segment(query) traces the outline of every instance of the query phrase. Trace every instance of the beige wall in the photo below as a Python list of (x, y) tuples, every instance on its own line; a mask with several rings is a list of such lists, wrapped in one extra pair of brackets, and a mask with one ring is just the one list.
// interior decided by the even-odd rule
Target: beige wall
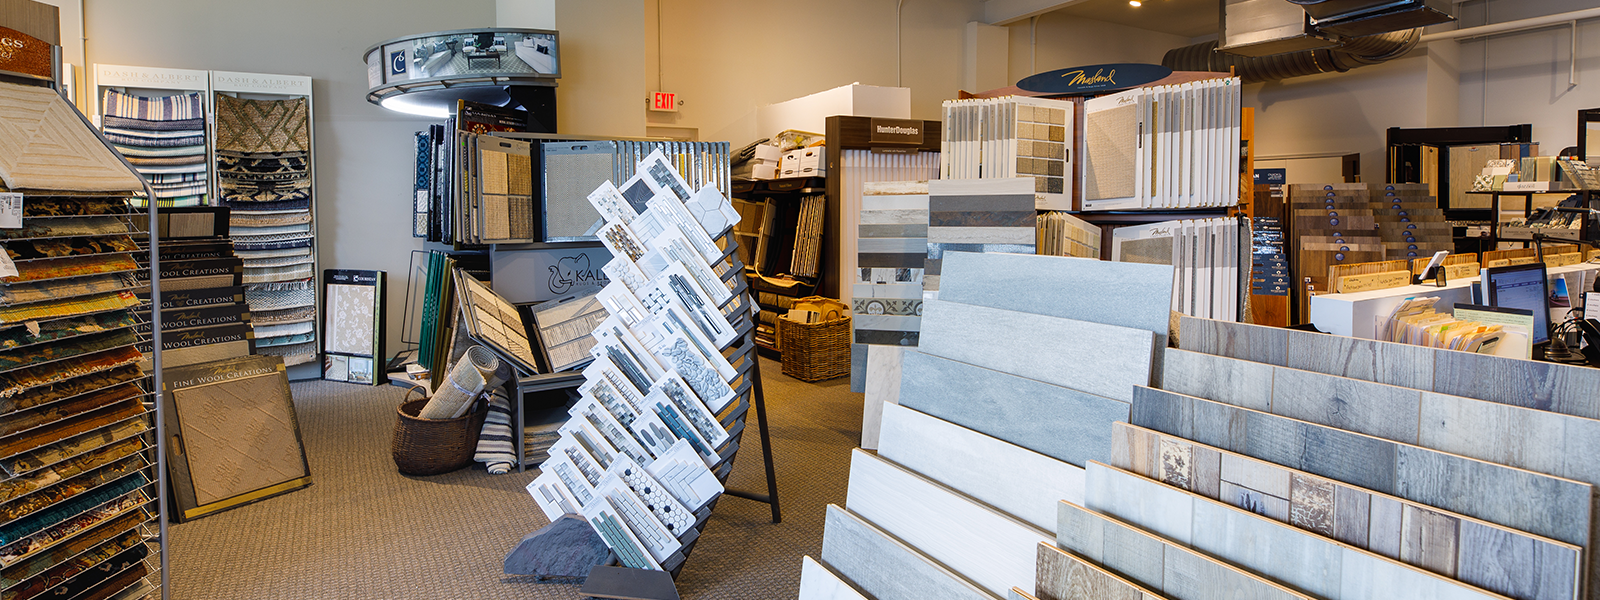
[[(776, 132), (756, 132), (755, 111), (758, 106), (780, 102), (851, 83), (912, 88), (912, 117), (922, 119), (940, 119), (942, 101), (955, 97), (960, 84), (965, 23), (980, 18), (982, 3), (976, 0), (906, 0), (902, 9), (903, 70), (897, 78), (895, 55), (895, 0), (817, 0), (803, 3), (751, 2), (743, 0), (645, 0), (646, 92), (656, 90), (678, 92), (684, 103), (679, 114), (651, 113), (647, 118), (650, 125), (697, 128), (700, 140), (732, 142), (736, 147)], [(659, 78), (656, 32), (658, 2), (664, 9), (660, 14)], [(569, 26), (557, 18), (565, 36)]]
[(319, 268), (378, 269), (389, 271), (388, 336), (391, 352), (399, 349), (410, 251), (424, 245), (409, 234), (410, 165), (414, 160), (412, 134), (432, 121), (386, 110), (368, 103), (362, 51), (379, 41), (416, 33), (493, 25), (495, 16), (493, 0), (458, 0), (440, 3), (410, 2), (403, 7), (377, 0), (274, 0), (270, 1), (212, 0), (201, 2), (182, 0), (88, 0), (84, 7), (88, 62), (309, 76), (314, 79), (316, 196)]
[[(1189, 44), (1188, 38), (1099, 21), (1070, 17), (1055, 12), (1039, 16), (1031, 38), (1031, 21), (1024, 20), (1010, 26), (1009, 75), (1008, 86), (1029, 75), (1061, 68), (1107, 63), (1159, 63), (1167, 50)], [(1036, 40), (1036, 44), (1030, 44), (1030, 39)]]

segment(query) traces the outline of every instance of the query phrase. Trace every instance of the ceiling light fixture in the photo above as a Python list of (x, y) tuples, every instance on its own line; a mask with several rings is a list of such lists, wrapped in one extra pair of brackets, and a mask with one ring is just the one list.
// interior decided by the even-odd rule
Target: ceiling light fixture
[(1138, 7), (1142, 6), (1142, 2), (1139, 0), (1129, 0), (1129, 5), (1134, 7)]

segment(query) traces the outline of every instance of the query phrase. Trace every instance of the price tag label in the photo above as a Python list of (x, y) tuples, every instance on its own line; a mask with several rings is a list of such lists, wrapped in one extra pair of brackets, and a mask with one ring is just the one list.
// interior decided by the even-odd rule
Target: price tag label
[(5, 251), (0, 251), (0, 278), (15, 277), (19, 275), (18, 269)]
[(23, 199), (23, 193), (9, 192), (0, 194), (0, 228), (11, 229), (18, 229), (22, 227)]

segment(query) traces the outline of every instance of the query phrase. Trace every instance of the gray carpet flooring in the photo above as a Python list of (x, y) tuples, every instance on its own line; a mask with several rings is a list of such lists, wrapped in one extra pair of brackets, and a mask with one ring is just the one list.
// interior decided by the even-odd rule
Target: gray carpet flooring
[[(295, 402), (314, 480), (311, 487), (170, 528), (171, 597), (180, 600), (328, 599), (332, 600), (577, 598), (581, 580), (536, 580), (502, 574), (502, 557), (520, 538), (548, 523), (524, 488), (539, 472), (489, 475), (479, 466), (431, 478), (398, 475), (388, 449), (403, 390), (390, 386), (371, 387), (312, 381), (293, 384)], [(784, 376), (777, 361), (761, 362), (784, 522), (772, 525), (768, 505), (732, 497), (722, 498), (676, 584), (684, 599), (793, 598), (797, 594), (802, 555), (820, 553), (825, 503), (844, 503), (850, 450), (858, 444), (862, 396), (849, 392), (848, 378), (810, 385)], [(729, 483), (735, 489), (765, 491), (760, 448), (753, 414)]]

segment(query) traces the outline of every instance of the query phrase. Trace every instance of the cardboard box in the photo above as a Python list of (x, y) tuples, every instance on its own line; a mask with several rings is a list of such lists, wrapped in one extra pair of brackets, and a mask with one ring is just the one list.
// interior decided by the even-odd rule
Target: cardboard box
[(817, 147), (801, 149), (801, 155), (799, 163), (799, 167), (803, 170), (808, 168), (815, 169), (826, 169), (826, 148), (821, 146)]
[(751, 178), (757, 180), (763, 180), (776, 179), (779, 173), (777, 165), (771, 164), (759, 164), (752, 167)]
[(805, 152), (805, 149), (795, 149), (784, 154), (780, 162), (779, 168), (780, 172), (798, 171), (800, 168), (800, 161)]
[(754, 159), (775, 163), (779, 162), (784, 154), (779, 147), (766, 144), (760, 144), (755, 147), (755, 154)]

